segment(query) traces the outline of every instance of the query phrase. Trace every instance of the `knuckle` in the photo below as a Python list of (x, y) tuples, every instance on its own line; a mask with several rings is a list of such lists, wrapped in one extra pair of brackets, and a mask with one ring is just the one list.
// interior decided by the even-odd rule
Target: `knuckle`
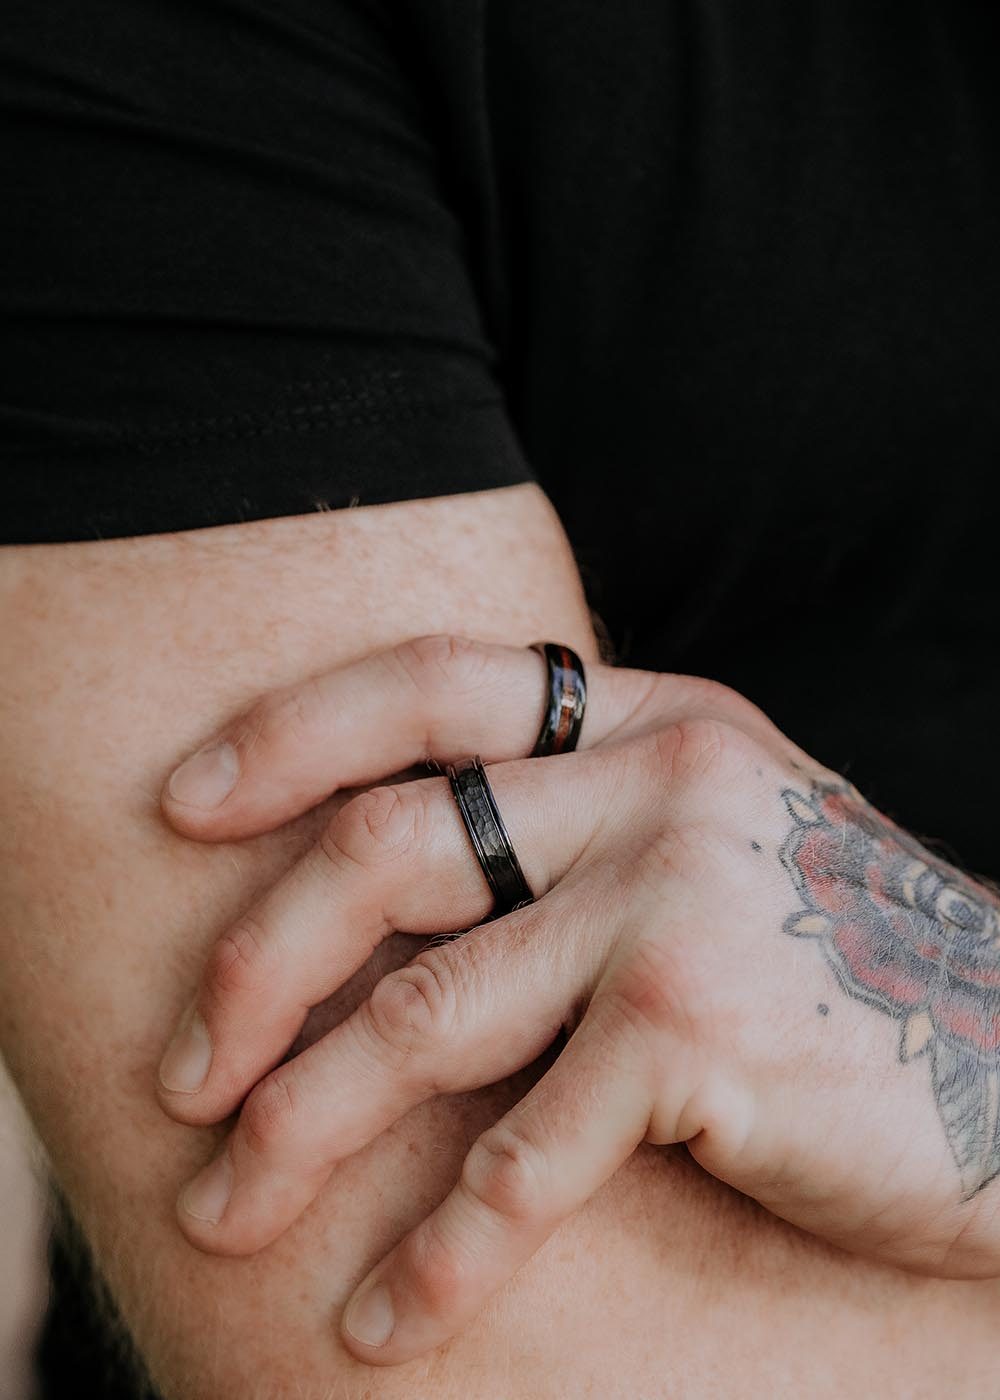
[(246, 1143), (256, 1154), (266, 1156), (279, 1144), (287, 1145), (295, 1120), (295, 1100), (288, 1075), (276, 1070), (258, 1084), (247, 1098), (241, 1113), (240, 1122)]
[(475, 1260), (465, 1249), (446, 1239), (433, 1215), (423, 1227), (412, 1234), (402, 1246), (402, 1265), (407, 1278), (407, 1291), (412, 1292), (428, 1315), (444, 1318), (452, 1317), (468, 1297), (475, 1280)]
[(692, 708), (732, 723), (738, 723), (747, 716), (760, 713), (755, 705), (738, 691), (726, 684), (709, 677), (684, 675), (671, 677), (674, 689), (682, 692), (685, 704)]
[(468, 638), (452, 634), (431, 634), (408, 640), (395, 649), (395, 657), (413, 684), (424, 694), (432, 698), (445, 694), (473, 691), (481, 687), (492, 671), (490, 653), (480, 644)]
[(744, 754), (752, 740), (732, 723), (712, 717), (697, 716), (666, 725), (653, 736), (656, 776), (659, 782), (689, 784), (712, 780), (729, 771), (734, 761)]
[(665, 701), (675, 709), (679, 703), (693, 716), (714, 719), (752, 734), (770, 734), (778, 732), (772, 721), (752, 700), (726, 683), (708, 677), (684, 674), (665, 673), (655, 677), (654, 696), (657, 705)]
[(684, 956), (666, 944), (643, 939), (634, 946), (622, 971), (602, 998), (602, 1014), (608, 1017), (612, 1035), (624, 1033), (647, 1049), (653, 1049), (664, 1034), (690, 1042), (703, 1040), (701, 1026), (706, 1016), (710, 1022), (713, 999), (690, 955)]
[(723, 722), (738, 729), (751, 728), (766, 720), (764, 713), (754, 702), (732, 687), (721, 682), (706, 679), (702, 683), (709, 688), (706, 694), (706, 703), (719, 715)]
[(552, 1206), (552, 1193), (547, 1178), (543, 1153), (519, 1129), (509, 1123), (501, 1123), (482, 1135), (473, 1145), (464, 1162), (460, 1179), (462, 1187), (477, 1203), (510, 1223), (537, 1222)]
[(233, 995), (247, 992), (254, 993), (273, 985), (273, 980), (278, 971), (278, 961), (270, 941), (261, 926), (248, 916), (244, 917), (219, 938), (210, 955), (206, 971), (205, 983), (209, 996), (216, 1001), (224, 1001)]
[(334, 865), (342, 864), (344, 860), (366, 867), (375, 867), (406, 857), (419, 844), (426, 816), (424, 799), (410, 784), (399, 787), (388, 786), (375, 788), (360, 794), (340, 808), (327, 825), (320, 839), (321, 849)]
[(263, 695), (245, 716), (242, 726), (241, 744), (247, 753), (257, 748), (269, 750), (290, 744), (295, 746), (314, 737), (323, 709), (321, 690), (318, 678), (313, 677), (295, 685)]
[(447, 1046), (455, 1038), (458, 1019), (458, 1000), (452, 977), (445, 971), (444, 964), (429, 958), (425, 961), (415, 961), (385, 976), (376, 984), (367, 1003), (370, 1029), (379, 1044), (389, 1050), (397, 1064), (405, 1063), (419, 1048)]

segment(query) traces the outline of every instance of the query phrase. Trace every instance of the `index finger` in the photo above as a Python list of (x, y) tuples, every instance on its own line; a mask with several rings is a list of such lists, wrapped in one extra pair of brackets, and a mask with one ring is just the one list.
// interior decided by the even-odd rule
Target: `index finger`
[[(480, 643), (456, 636), (423, 636), (267, 695), (173, 773), (160, 798), (165, 817), (182, 833), (206, 840), (238, 839), (272, 829), (302, 813), (338, 789), (373, 783), (430, 759), (446, 763), (475, 752), (488, 764), (528, 755), (541, 726), (548, 691), (545, 660), (531, 648)], [(645, 673), (619, 670), (588, 661), (588, 703), (581, 733), (581, 748), (596, 745), (624, 719), (628, 704), (645, 696)]]

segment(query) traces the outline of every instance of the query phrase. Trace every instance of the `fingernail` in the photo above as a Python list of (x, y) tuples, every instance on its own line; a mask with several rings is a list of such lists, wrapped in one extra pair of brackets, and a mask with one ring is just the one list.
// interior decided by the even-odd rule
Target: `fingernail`
[(165, 1088), (174, 1092), (193, 1093), (199, 1090), (206, 1080), (212, 1059), (212, 1044), (202, 1017), (191, 1007), (182, 1019), (162, 1059), (159, 1070), (159, 1078)]
[(211, 810), (219, 806), (234, 788), (239, 775), (239, 760), (235, 748), (228, 742), (209, 744), (186, 759), (171, 775), (168, 785), (168, 793), (175, 801), (204, 810)]
[(228, 1153), (224, 1152), (200, 1172), (182, 1191), (179, 1200), (181, 1208), (196, 1219), (214, 1224), (221, 1220), (231, 1195), (233, 1183), (233, 1168)]
[(383, 1285), (375, 1285), (355, 1296), (348, 1305), (344, 1321), (347, 1331), (357, 1340), (367, 1345), (378, 1347), (384, 1345), (389, 1339), (394, 1329), (394, 1314), (390, 1294)]

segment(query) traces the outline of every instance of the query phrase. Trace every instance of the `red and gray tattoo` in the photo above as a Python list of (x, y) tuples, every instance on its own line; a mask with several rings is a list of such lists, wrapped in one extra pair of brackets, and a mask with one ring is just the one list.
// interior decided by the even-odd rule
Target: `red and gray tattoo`
[(1000, 902), (995, 892), (944, 862), (871, 807), (851, 785), (814, 782), (808, 796), (787, 788), (782, 795), (793, 824), (779, 854), (805, 906), (785, 920), (786, 933), (817, 939), (844, 992), (900, 1022), (899, 1056), (903, 1062), (926, 1056), (938, 1112), (961, 1178), (964, 1198), (973, 1196), (1000, 1173)]

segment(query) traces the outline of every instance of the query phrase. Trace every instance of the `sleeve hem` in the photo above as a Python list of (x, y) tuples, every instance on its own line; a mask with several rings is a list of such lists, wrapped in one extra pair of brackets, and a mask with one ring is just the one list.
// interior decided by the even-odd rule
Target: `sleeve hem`
[(387, 418), (359, 415), (279, 421), (167, 442), (16, 448), (8, 462), (8, 487), (13, 493), (0, 534), (1, 544), (53, 543), (181, 531), (269, 518), (482, 490), (535, 480), (501, 401), (417, 406)]

